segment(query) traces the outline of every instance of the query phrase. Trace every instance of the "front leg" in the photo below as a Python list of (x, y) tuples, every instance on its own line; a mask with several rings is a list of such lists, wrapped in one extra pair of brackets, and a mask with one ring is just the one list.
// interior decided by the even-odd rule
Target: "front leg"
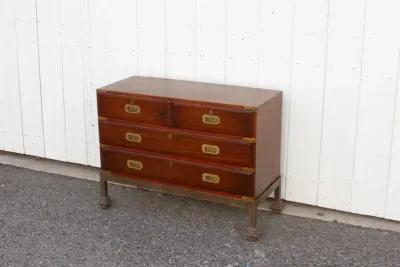
[(261, 235), (259, 231), (257, 229), (257, 205), (254, 201), (253, 203), (249, 203), (247, 207), (246, 206), (249, 218), (249, 224), (246, 230), (245, 235), (246, 239), (250, 241), (257, 241)]
[(106, 179), (100, 175), (100, 199), (99, 204), (102, 209), (108, 209), (110, 206), (110, 199), (108, 195), (108, 183)]

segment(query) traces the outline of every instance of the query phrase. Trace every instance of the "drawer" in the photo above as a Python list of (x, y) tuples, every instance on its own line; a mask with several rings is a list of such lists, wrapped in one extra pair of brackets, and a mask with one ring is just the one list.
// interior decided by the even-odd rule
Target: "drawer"
[(99, 91), (98, 96), (98, 113), (100, 117), (113, 118), (113, 119), (131, 122), (139, 122), (160, 125), (167, 125), (168, 123), (170, 108), (170, 101), (159, 98), (141, 96), (129, 95), (115, 94)]
[(202, 131), (217, 133), (240, 136), (250, 137), (254, 136), (254, 130), (255, 112), (238, 109), (233, 109), (208, 105), (196, 105), (189, 103), (176, 101), (172, 103), (172, 122), (174, 127)]
[(101, 152), (102, 169), (127, 176), (131, 176), (137, 178), (143, 178), (152, 179), (157, 181), (184, 185), (193, 187), (239, 195), (250, 196), (254, 195), (253, 176), (253, 171), (249, 169), (223, 165), (207, 164), (196, 161), (192, 161), (175, 158), (170, 158), (156, 154), (136, 151), (128, 151), (102, 145)]
[(132, 125), (104, 120), (99, 120), (100, 143), (113, 146), (138, 149), (149, 150), (154, 152), (169, 153), (180, 156), (223, 163), (250, 167), (254, 167), (254, 144), (239, 137), (233, 137), (227, 138), (220, 135), (212, 134), (204, 134), (193, 131), (175, 129), (136, 124)]

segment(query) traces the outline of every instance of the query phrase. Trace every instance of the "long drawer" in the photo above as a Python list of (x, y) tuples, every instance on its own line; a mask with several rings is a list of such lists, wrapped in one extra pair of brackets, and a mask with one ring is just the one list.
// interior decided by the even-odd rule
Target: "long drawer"
[(171, 127), (215, 133), (247, 137), (255, 137), (255, 112), (239, 106), (224, 105), (209, 103), (201, 103), (197, 102), (139, 95), (133, 95), (103, 92), (104, 91), (98, 91), (98, 112), (99, 116), (126, 122), (137, 122), (156, 125), (167, 125)]
[(146, 150), (163, 153), (169, 153), (180, 156), (216, 162), (249, 167), (254, 167), (254, 144), (251, 140), (247, 141), (239, 137), (232, 136), (228, 138), (217, 134), (206, 134), (193, 131), (151, 126), (143, 124), (131, 124), (109, 121), (111, 120), (99, 120), (100, 143), (113, 146), (138, 149)]
[(101, 153), (102, 169), (110, 171), (115, 173), (138, 178), (142, 177), (170, 183), (180, 184), (193, 187), (240, 195), (251, 196), (254, 194), (254, 171), (251, 169), (232, 166), (225, 166), (210, 164), (178, 158), (170, 158), (158, 154), (140, 151), (127, 150), (103, 145), (101, 148)]

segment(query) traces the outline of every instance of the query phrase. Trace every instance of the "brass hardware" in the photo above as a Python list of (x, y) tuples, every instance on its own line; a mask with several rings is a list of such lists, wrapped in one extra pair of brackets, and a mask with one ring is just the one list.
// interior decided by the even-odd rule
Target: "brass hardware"
[(243, 106), (243, 110), (244, 108), (245, 110), (254, 112), (257, 111), (257, 107), (249, 106)]
[(126, 163), (128, 168), (138, 170), (142, 170), (143, 166), (142, 162), (133, 160), (127, 160), (127, 162)]
[(218, 146), (214, 145), (206, 144), (202, 144), (202, 152), (206, 154), (217, 155), (220, 153), (220, 150)]
[(126, 104), (125, 107), (125, 112), (135, 114), (139, 114), (141, 113), (141, 109), (140, 106), (132, 104)]
[(217, 184), (221, 181), (220, 180), (219, 176), (215, 174), (203, 173), (202, 176), (202, 181), (205, 182), (216, 184)]
[(134, 142), (139, 143), (143, 140), (142, 139), (141, 135), (137, 133), (127, 132), (125, 135), (126, 140), (130, 142)]
[(244, 167), (243, 166), (242, 171), (249, 173), (250, 174), (251, 174), (255, 172), (255, 169), (254, 168)]
[(243, 137), (242, 140), (245, 141), (252, 143), (256, 143), (256, 138), (252, 137)]
[(203, 114), (202, 117), (202, 122), (205, 124), (218, 125), (220, 122), (220, 117), (215, 115), (207, 114)]
[(108, 119), (108, 118), (100, 116), (98, 116), (98, 120), (103, 121), (109, 120)]
[(244, 201), (251, 201), (251, 202), (255, 200), (255, 198), (253, 197), (241, 196), (241, 199)]

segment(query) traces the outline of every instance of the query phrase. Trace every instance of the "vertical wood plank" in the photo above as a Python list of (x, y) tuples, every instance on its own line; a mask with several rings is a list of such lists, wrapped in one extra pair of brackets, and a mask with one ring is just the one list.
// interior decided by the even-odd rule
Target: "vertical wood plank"
[(110, 37), (109, 41), (111, 52), (111, 56), (113, 64), (112, 75), (112, 82), (120, 80), (133, 75), (137, 75), (137, 36), (138, 36), (136, 20), (136, 10), (137, 4), (135, 0), (118, 0), (109, 5), (109, 35)]
[(88, 91), (88, 97), (90, 105), (89, 116), (89, 139), (87, 142), (90, 149), (90, 161), (92, 165), (98, 166), (100, 165), (99, 142), (97, 116), (97, 108), (96, 89), (111, 83), (115, 81), (113, 80), (114, 72), (114, 62), (112, 58), (110, 30), (110, 19), (112, 11), (111, 8), (111, 2), (107, 0), (90, 0), (89, 4), (90, 26), (90, 63), (90, 79)]
[(400, 89), (400, 50), (399, 48), (398, 65), (397, 76), (396, 95), (395, 99), (396, 107), (395, 111), (393, 129), (392, 136), (391, 157), (389, 173), (389, 179), (387, 187), (386, 203), (385, 212), (385, 218), (388, 219), (400, 221), (400, 163), (399, 165), (400, 159), (400, 101), (399, 97)]
[(86, 125), (86, 135), (87, 155), (88, 165), (96, 167), (100, 167), (100, 160), (99, 141), (97, 117), (97, 105), (96, 92), (93, 81), (93, 76), (95, 76), (92, 65), (95, 63), (93, 59), (94, 56), (92, 46), (93, 39), (92, 28), (92, 12), (91, 8), (93, 4), (92, 1), (86, 0), (83, 1), (81, 17), (82, 37), (82, 48), (83, 80), (85, 109)]
[(40, 86), (39, 65), (38, 51), (37, 32), (36, 0), (15, 0), (16, 18), (18, 61), (19, 81), (21, 100), (22, 122), (24, 133), (24, 148), (26, 154), (40, 157), (44, 157), (44, 147), (42, 115), (41, 90)]
[(23, 133), (21, 116), (19, 84), (18, 69), (18, 61), (16, 41), (15, 14), (14, 1), (12, 0), (5, 0), (0, 2), (0, 31), (3, 35), (0, 39), (0, 57), (1, 61), (0, 68), (0, 137), (1, 141), (0, 148), (10, 152), (24, 153), (23, 142)]
[(382, 1), (373, 0), (367, 1), (363, 65), (360, 96), (358, 128), (355, 163), (351, 212), (382, 217), (384, 214), (389, 165), (395, 99), (399, 41), (399, 35), (392, 33), (397, 31), (400, 24), (398, 13), (400, 6), (399, 1)]
[(165, 28), (166, 27), (165, 4), (166, 0), (149, 0), (145, 1), (138, 1), (137, 17), (138, 21), (139, 39), (139, 75), (146, 76), (161, 77), (165, 77), (166, 73), (166, 60), (165, 62), (166, 54), (166, 44), (165, 37), (166, 39)]
[(261, 1), (260, 8), (260, 25), (258, 41), (259, 41), (259, 72), (258, 81), (260, 86), (285, 90), (290, 86), (290, 65), (292, 44), (293, 6), (293, 0), (271, 0), (269, 1)]
[(227, 0), (202, 0), (200, 1), (196, 1), (196, 52), (196, 80), (210, 82), (225, 83), (226, 51), (226, 6)]
[(95, 0), (97, 1), (90, 0), (90, 7), (91, 39), (91, 57), (92, 61), (91, 65), (92, 81), (93, 90), (113, 82), (113, 72), (114, 67), (111, 53), (110, 34), (110, 12), (111, 2), (107, 0)]
[(45, 147), (45, 155), (47, 158), (66, 161), (66, 156), (65, 119), (64, 112), (64, 96), (63, 87), (62, 64), (61, 36), (60, 33), (60, 15), (59, 2), (51, 0), (37, 0), (38, 29), (39, 49), (41, 89), (42, 94), (43, 120)]
[(350, 1), (340, 0), (330, 2), (326, 75), (322, 139), (321, 150), (318, 205), (327, 208), (349, 211), (351, 202), (353, 167), (357, 118), (357, 113), (362, 52), (365, 0)]
[(83, 77), (82, 48), (82, 35), (81, 20), (76, 18), (81, 18), (81, 0), (61, 0), (60, 3), (62, 45), (62, 69), (63, 85), (65, 108), (65, 120), (67, 161), (76, 163), (87, 164), (86, 131), (85, 127), (86, 119), (84, 108), (85, 100), (84, 96)]
[(293, 0), (272, 0), (268, 1), (260, 1), (260, 21), (258, 41), (259, 49), (259, 57), (258, 62), (259, 66), (258, 77), (258, 87), (265, 88), (283, 90), (283, 97), (282, 134), (281, 171), (283, 179), (282, 186), (282, 196), (285, 197), (286, 155), (287, 147), (288, 123), (290, 96), (290, 79), (291, 67), (292, 45), (293, 19)]
[(232, 0), (227, 2), (227, 54), (226, 77), (226, 83), (252, 86), (257, 86), (258, 61), (258, 54), (257, 35), (259, 19), (259, 0), (253, 0), (245, 1), (239, 0)]
[(319, 165), (321, 130), (322, 125), (323, 99), (325, 60), (325, 53), (328, 6), (328, 1), (312, 0), (295, 2), (293, 43), (294, 41), (293, 58), (292, 83), (290, 105), (290, 121), (288, 141), (288, 158), (286, 188), (286, 199), (315, 205), (317, 200)]
[(195, 27), (196, 19), (195, 8), (196, 8), (194, 0), (181, 1), (179, 0), (168, 0), (166, 3), (166, 77), (170, 78), (192, 80), (195, 76)]

